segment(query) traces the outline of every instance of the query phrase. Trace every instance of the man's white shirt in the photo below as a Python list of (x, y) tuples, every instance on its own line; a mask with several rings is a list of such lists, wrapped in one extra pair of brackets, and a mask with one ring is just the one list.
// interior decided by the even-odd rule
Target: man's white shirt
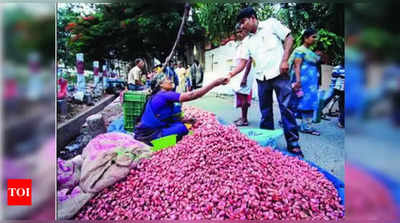
[(137, 66), (134, 67), (129, 71), (128, 76), (128, 84), (135, 84), (136, 79), (137, 80), (140, 81), (140, 77), (142, 72), (140, 68)]
[(272, 18), (267, 20), (259, 22), (256, 33), (250, 33), (243, 41), (243, 43), (240, 58), (247, 60), (250, 56), (254, 60), (253, 67), (255, 74), (255, 78), (259, 80), (264, 80), (264, 76), (266, 80), (276, 78), (280, 73), (280, 66), (284, 52), (283, 45), (282, 41), (283, 41), (291, 31), (290, 29), (283, 25), (276, 19)]

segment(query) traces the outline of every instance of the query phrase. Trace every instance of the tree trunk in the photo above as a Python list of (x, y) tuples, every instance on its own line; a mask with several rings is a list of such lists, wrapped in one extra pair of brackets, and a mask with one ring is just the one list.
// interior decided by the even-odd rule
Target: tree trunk
[(200, 42), (199, 42), (198, 46), (197, 44), (198, 57), (200, 64), (202, 64), (204, 68), (205, 62), (205, 43), (206, 42), (202, 41)]
[(176, 47), (181, 37), (183, 29), (183, 27), (186, 22), (190, 8), (191, 8), (189, 4), (190, 3), (185, 3), (185, 7), (184, 16), (183, 14), (182, 20), (177, 36), (177, 38), (172, 49), (170, 53), (167, 57), (163, 65), (162, 69), (164, 69), (168, 64), (174, 53)]
[(192, 43), (189, 43), (185, 44), (185, 52), (186, 60), (187, 64), (193, 64), (194, 60), (193, 49), (194, 45)]

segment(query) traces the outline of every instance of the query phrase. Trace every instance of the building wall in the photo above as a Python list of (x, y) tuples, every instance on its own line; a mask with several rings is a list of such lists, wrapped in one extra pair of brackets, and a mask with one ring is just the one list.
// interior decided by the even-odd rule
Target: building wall
[[(225, 77), (231, 71), (232, 71), (236, 64), (235, 57), (236, 55), (234, 42), (230, 41), (225, 45), (219, 47), (205, 52), (205, 65), (204, 80), (204, 84), (207, 84), (220, 77)], [(212, 91), (216, 93), (233, 95), (233, 91), (229, 83), (228, 85), (216, 87)], [(257, 92), (257, 85), (255, 80), (253, 86), (253, 97), (258, 99)], [(236, 80), (240, 81), (239, 79)]]

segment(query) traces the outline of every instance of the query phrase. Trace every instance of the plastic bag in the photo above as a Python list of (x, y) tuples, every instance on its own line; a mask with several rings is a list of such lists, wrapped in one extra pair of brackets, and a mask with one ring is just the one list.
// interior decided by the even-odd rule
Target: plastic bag
[(269, 130), (253, 128), (239, 128), (240, 132), (246, 135), (251, 139), (255, 141), (259, 144), (264, 147), (267, 147), (276, 148), (278, 139), (283, 136), (283, 129)]

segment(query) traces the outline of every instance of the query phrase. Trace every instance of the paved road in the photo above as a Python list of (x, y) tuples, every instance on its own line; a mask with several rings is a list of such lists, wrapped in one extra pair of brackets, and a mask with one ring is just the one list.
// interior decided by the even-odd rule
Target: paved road
[[(331, 121), (324, 121), (314, 126), (321, 131), (321, 136), (314, 136), (300, 133), (300, 144), (306, 159), (325, 169), (343, 181), (344, 181), (344, 166), (345, 158), (344, 141), (345, 131), (336, 126), (336, 119), (332, 119)], [(205, 96), (197, 100), (185, 103), (185, 104), (197, 107), (214, 113), (219, 117), (230, 123), (237, 119), (241, 115), (240, 110), (234, 108), (233, 96), (220, 96), (210, 93)], [(248, 113), (249, 127), (258, 128), (261, 115), (259, 111), (258, 102), (254, 99)], [(279, 107), (275, 99), (274, 106), (274, 114), (275, 128), (280, 128), (278, 122), (280, 119)], [(284, 138), (282, 137), (278, 143), (278, 149), (283, 150), (287, 147)]]

